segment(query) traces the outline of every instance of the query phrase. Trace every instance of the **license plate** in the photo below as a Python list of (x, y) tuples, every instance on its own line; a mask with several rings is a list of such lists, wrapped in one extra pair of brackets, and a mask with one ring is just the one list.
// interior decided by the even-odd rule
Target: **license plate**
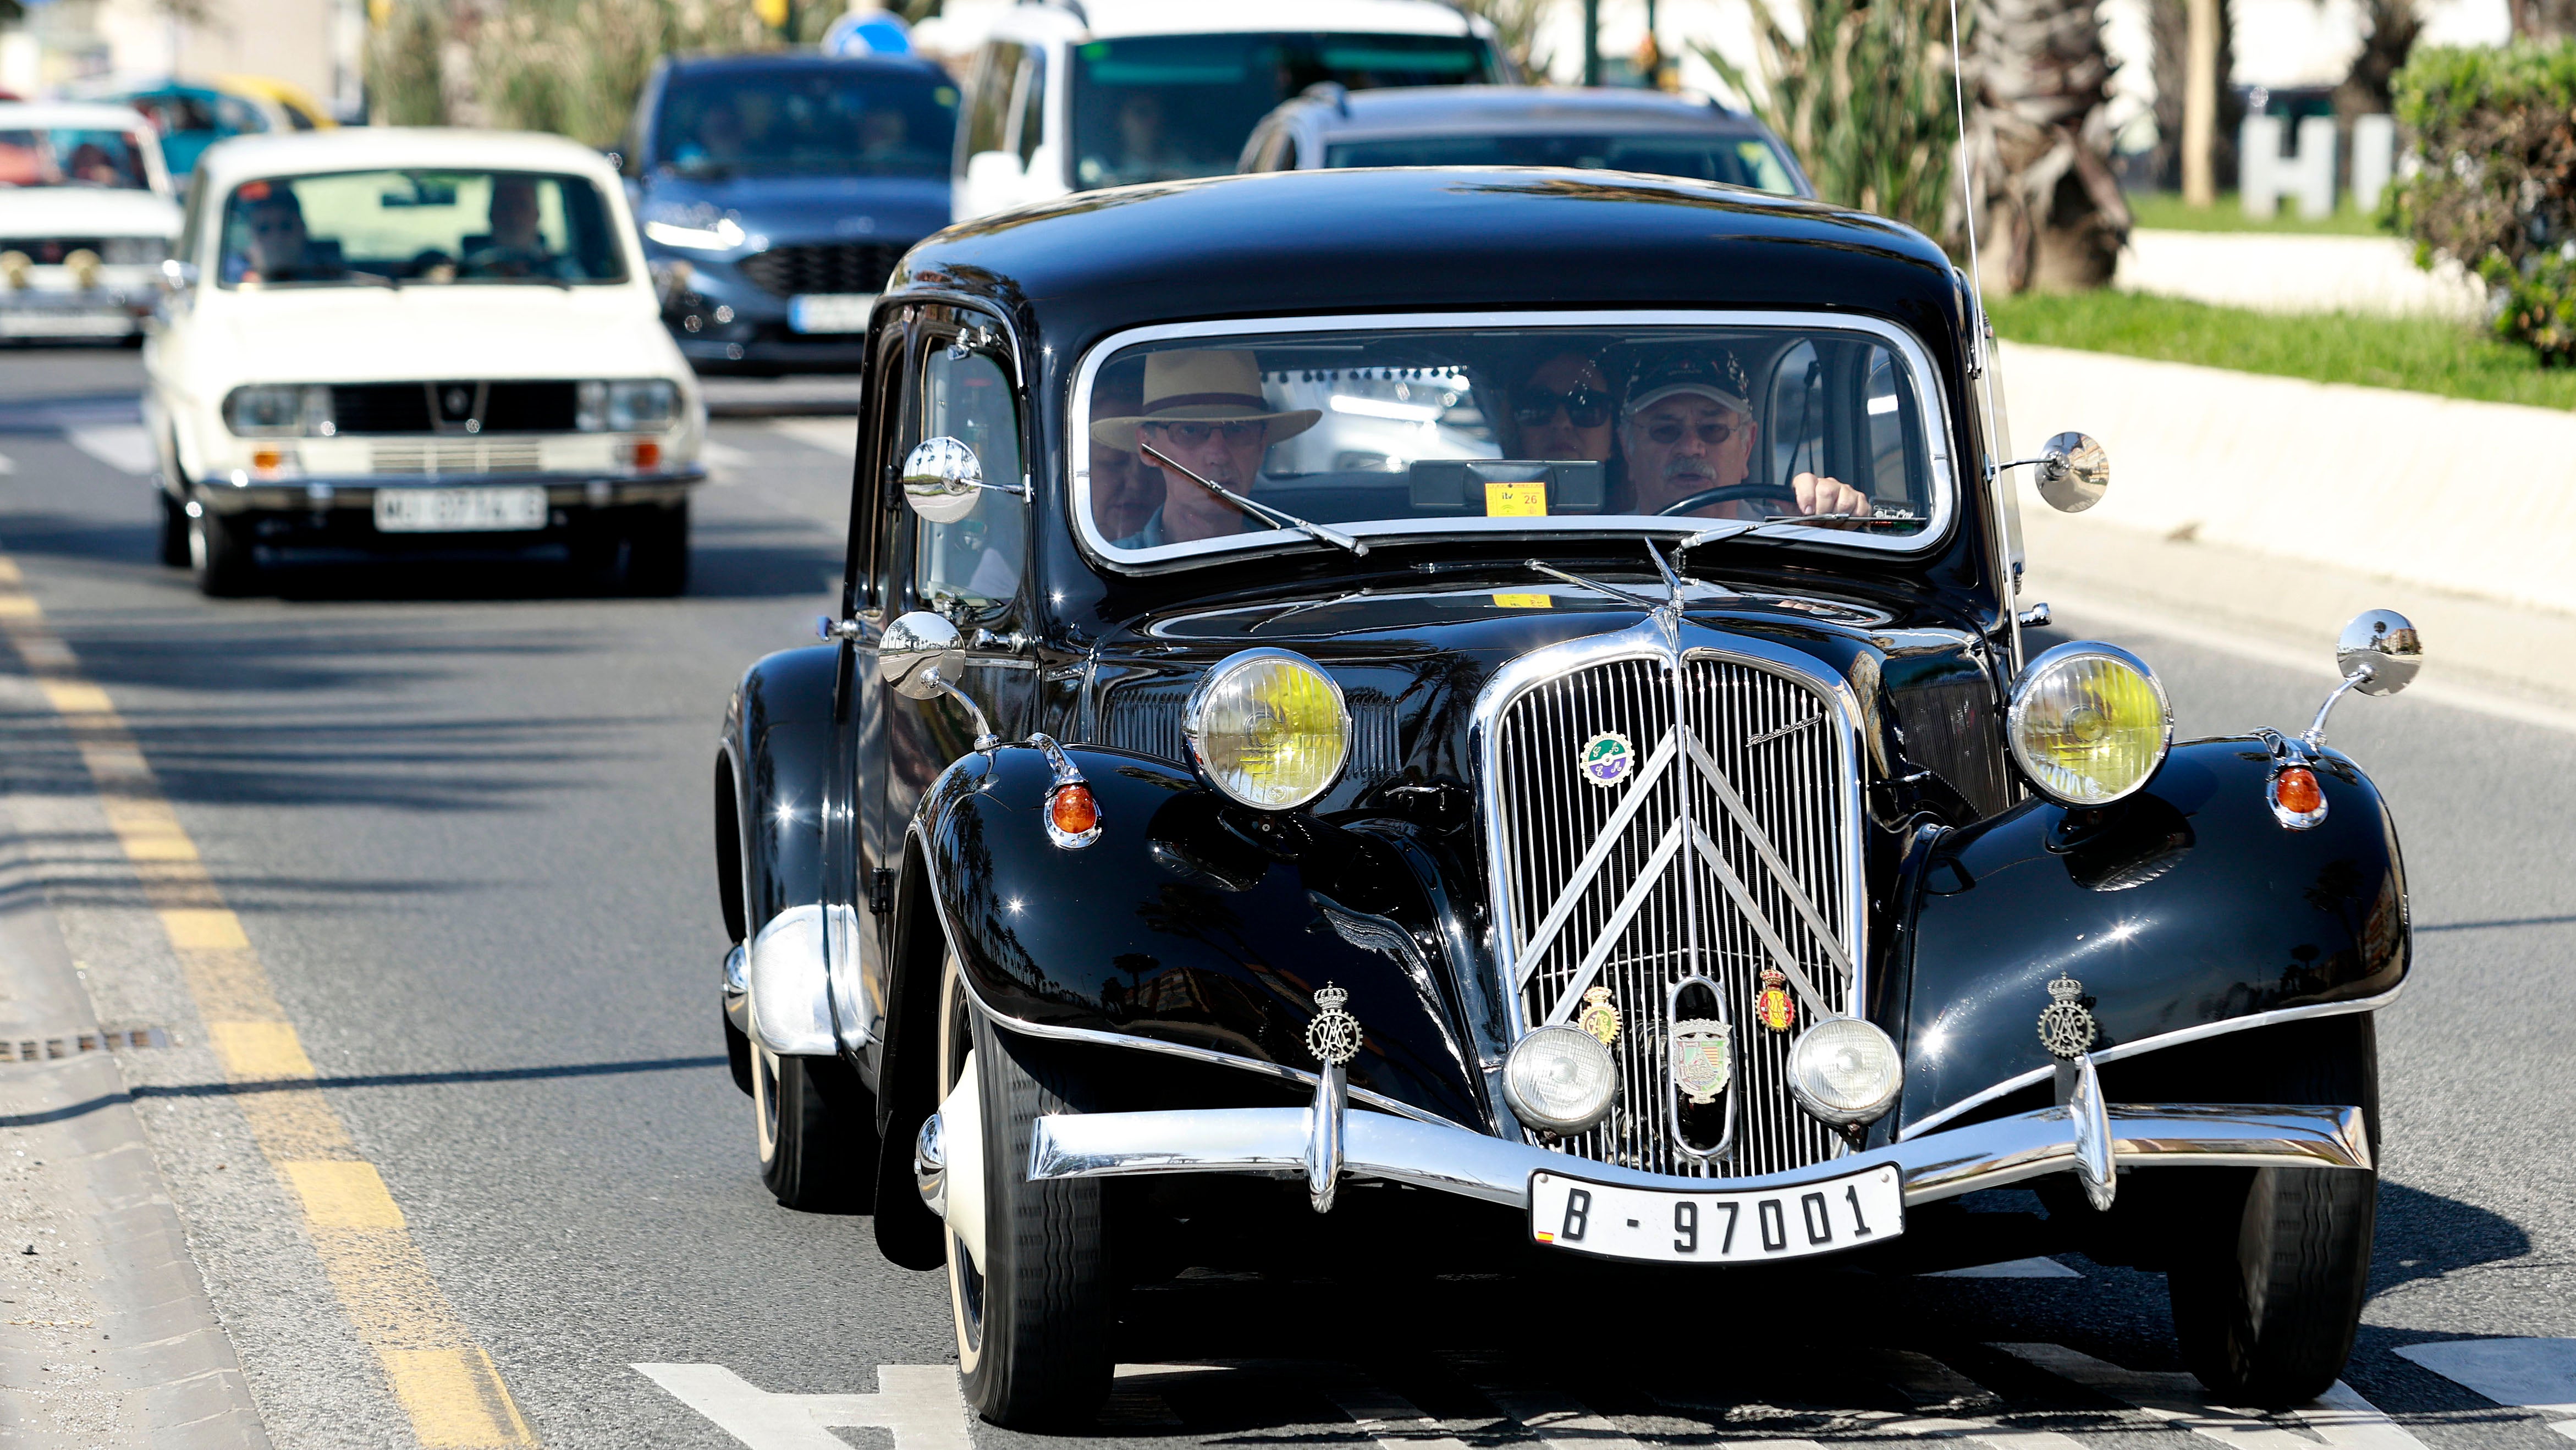
[(125, 336), (136, 330), (138, 324), (132, 316), (124, 312), (0, 311), (0, 337), (15, 336), (56, 337), (81, 336)]
[(1531, 1238), (1543, 1246), (1608, 1257), (1663, 1262), (1743, 1263), (1775, 1261), (1841, 1251), (1890, 1240), (1904, 1233), (1903, 1193), (1897, 1168), (1887, 1166), (1816, 1182), (1766, 1190), (1707, 1192), (1631, 1188), (1540, 1171), (1531, 1177)]
[(851, 334), (865, 332), (878, 294), (811, 294), (792, 297), (788, 320), (792, 330), (802, 334)]
[(378, 531), (420, 533), (531, 530), (544, 528), (548, 519), (547, 497), (543, 487), (511, 488), (381, 489), (374, 495), (374, 518)]

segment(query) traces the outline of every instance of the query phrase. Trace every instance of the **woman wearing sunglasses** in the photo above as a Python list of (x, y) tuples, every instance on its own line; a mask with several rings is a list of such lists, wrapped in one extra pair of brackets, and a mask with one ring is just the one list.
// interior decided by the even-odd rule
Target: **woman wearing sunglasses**
[(1542, 360), (1512, 393), (1512, 418), (1518, 434), (1519, 459), (1608, 462), (1613, 456), (1613, 425), (1616, 397), (1598, 364), (1583, 352), (1568, 350)]

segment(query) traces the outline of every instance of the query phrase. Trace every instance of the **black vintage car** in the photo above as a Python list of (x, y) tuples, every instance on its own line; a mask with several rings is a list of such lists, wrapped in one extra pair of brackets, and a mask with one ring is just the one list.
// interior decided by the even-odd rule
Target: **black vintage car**
[[(2406, 890), (2394, 829), (2368, 777), (2309, 729), (2175, 744), (2162, 686), (2126, 651), (2073, 642), (2024, 658), (2012, 469), (2064, 508), (2089, 505), (2108, 481), (2100, 448), (2072, 433), (2019, 460), (1997, 435), (1990, 343), (1959, 271), (1916, 232), (1818, 203), (1667, 178), (1537, 169), (1300, 172), (1104, 191), (948, 230), (911, 251), (874, 312), (842, 607), (814, 645), (761, 660), (733, 696), (715, 766), (716, 852), (726, 925), (725, 1028), (779, 1200), (866, 1206), (889, 1259), (948, 1272), (968, 1396), (1000, 1424), (1077, 1421), (1106, 1391), (1120, 1286), (1225, 1252), (1255, 1224), (1292, 1243), (1325, 1213), (1412, 1222), (1401, 1242), (1506, 1266), (1595, 1255), (1677, 1274), (1810, 1259), (1901, 1272), (2068, 1249), (2168, 1271), (2184, 1359), (2232, 1404), (2290, 1404), (2325, 1390), (2350, 1351), (2371, 1251), (2377, 1122), (2373, 1019), (2408, 971)], [(2346, 632), (2343, 689), (2391, 693), (2418, 665), (2413, 628), (2377, 611)], [(1998, 1237), (1959, 1198), (2004, 1184), (2036, 1188), (2049, 1211)]]

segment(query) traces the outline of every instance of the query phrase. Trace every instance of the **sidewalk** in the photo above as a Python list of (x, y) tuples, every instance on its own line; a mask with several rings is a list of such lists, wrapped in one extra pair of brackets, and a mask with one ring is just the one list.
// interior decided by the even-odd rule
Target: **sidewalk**
[(2397, 238), (2134, 229), (2119, 262), (2114, 285), (2121, 290), (2178, 297), (2212, 304), (2284, 312), (2349, 312), (2388, 315), (2428, 315), (2473, 320), (2485, 315), (2484, 288), (2454, 262), (2427, 273), (2413, 265), (2411, 244)]

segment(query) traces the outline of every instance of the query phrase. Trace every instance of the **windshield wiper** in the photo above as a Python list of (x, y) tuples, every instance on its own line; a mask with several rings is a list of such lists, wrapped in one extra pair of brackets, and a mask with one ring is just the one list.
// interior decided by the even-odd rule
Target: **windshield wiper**
[(1261, 517), (1275, 526), (1295, 529), (1323, 542), (1334, 544), (1362, 557), (1369, 552), (1368, 546), (1345, 533), (1257, 503), (1195, 473), (1139, 439), (1138, 454), (1148, 462), (1189, 479), (1236, 506)]

